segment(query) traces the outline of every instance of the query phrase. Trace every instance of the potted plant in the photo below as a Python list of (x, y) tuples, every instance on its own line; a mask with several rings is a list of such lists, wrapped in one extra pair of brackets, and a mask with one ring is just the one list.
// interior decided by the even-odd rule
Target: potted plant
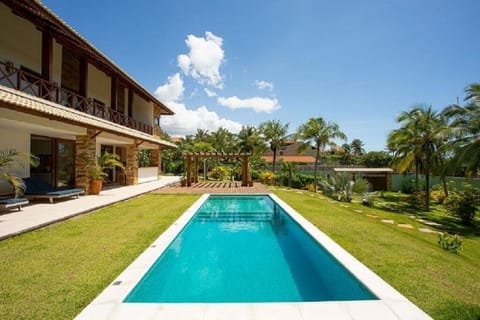
[(120, 160), (120, 156), (116, 154), (106, 152), (101, 155), (97, 157), (96, 161), (89, 161), (87, 165), (89, 185), (90, 194), (98, 195), (102, 189), (104, 180), (108, 175), (105, 170), (117, 167), (125, 171), (125, 166)]

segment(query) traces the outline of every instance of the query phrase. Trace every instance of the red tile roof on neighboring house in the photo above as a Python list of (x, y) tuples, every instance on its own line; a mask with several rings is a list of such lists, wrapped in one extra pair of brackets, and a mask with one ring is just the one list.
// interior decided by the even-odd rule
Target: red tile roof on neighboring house
[[(277, 156), (276, 161), (279, 162), (286, 162), (305, 163), (313, 163), (315, 162), (315, 158), (311, 156)], [(271, 163), (272, 161), (273, 163), (273, 156), (262, 156), (261, 158), (267, 162)]]

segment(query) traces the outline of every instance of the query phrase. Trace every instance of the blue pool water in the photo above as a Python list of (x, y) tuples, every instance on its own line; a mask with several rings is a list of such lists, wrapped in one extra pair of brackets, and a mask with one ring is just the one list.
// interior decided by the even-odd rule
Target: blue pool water
[(363, 300), (377, 299), (368, 289), (355, 278), (268, 196), (210, 196), (184, 228), (125, 299), (124, 302), (203, 302), (207, 303), (220, 302), (281, 302)]

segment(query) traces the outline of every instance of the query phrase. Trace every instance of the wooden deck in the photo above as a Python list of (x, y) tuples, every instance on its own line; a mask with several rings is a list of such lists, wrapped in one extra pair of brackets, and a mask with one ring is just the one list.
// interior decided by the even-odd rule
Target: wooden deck
[(179, 183), (161, 188), (155, 191), (155, 193), (164, 194), (203, 194), (207, 193), (212, 194), (240, 194), (263, 193), (270, 193), (271, 191), (266, 187), (260, 183), (256, 183), (251, 187), (242, 187), (241, 182), (238, 181), (234, 182), (201, 182), (192, 184), (192, 186), (188, 187), (182, 187)]

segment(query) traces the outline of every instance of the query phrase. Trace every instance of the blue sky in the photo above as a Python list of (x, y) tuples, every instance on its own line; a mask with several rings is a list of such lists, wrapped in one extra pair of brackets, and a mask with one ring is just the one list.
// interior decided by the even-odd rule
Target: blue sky
[(464, 89), (469, 83), (480, 82), (480, 43), (478, 35), (480, 28), (480, 0), (371, 0), (367, 1), (277, 0), (185, 1), (181, 0), (117, 1), (76, 1), (44, 0), (45, 4), (177, 113), (175, 117), (165, 117), (161, 124), (172, 135), (194, 133), (199, 127), (213, 131), (222, 126), (234, 131), (247, 124), (254, 125), (271, 119), (289, 123), (291, 133), (310, 117), (320, 117), (338, 123), (350, 142), (357, 137), (363, 141), (367, 150), (384, 150), (388, 133), (397, 126), (395, 119), (399, 113), (418, 103), (430, 104), (438, 110), (464, 97)]

